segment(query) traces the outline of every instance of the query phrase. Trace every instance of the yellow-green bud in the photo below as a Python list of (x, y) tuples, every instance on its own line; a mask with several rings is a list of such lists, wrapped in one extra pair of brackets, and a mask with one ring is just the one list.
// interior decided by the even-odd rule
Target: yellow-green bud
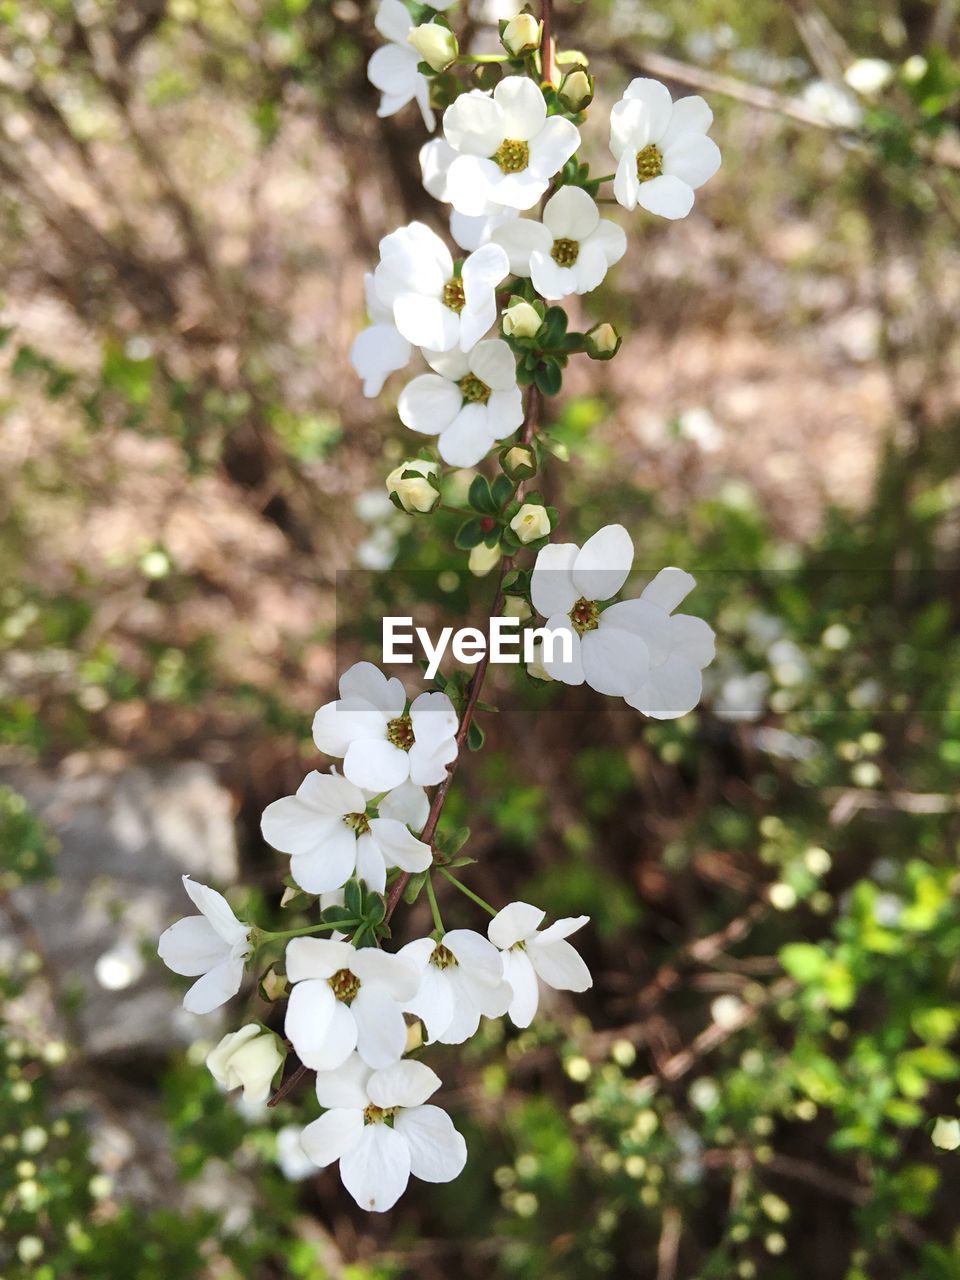
[(532, 608), (525, 599), (519, 596), (508, 596), (505, 600), (501, 611), (503, 617), (517, 618), (521, 623), (532, 617)]
[(265, 1101), (269, 1095), (272, 1080), (284, 1063), (285, 1054), (280, 1049), (278, 1038), (271, 1032), (264, 1030), (259, 1024), (251, 1023), (236, 1032), (227, 1034), (207, 1057), (206, 1064), (217, 1083), (229, 1090), (242, 1086), (245, 1101), (254, 1102)]
[(501, 37), (504, 47), (512, 57), (519, 57), (540, 47), (542, 35), (542, 23), (530, 14), (521, 13), (505, 24)]
[(619, 350), (622, 342), (622, 338), (613, 325), (607, 322), (602, 322), (590, 329), (586, 335), (585, 350), (589, 357), (596, 360), (608, 360), (613, 358)]
[(501, 550), (499, 544), (489, 547), (482, 542), (470, 550), (468, 562), (469, 571), (475, 576), (480, 577), (486, 576), (496, 565), (501, 557)]
[(403, 463), (392, 471), (386, 479), (386, 489), (394, 503), (403, 510), (409, 513), (431, 513), (440, 500), (440, 492), (430, 480), (438, 471), (438, 463), (420, 459), (414, 459)]
[(536, 335), (543, 323), (541, 315), (532, 304), (521, 298), (515, 296), (510, 299), (507, 307), (503, 313), (503, 331), (505, 335), (520, 338), (531, 338)]
[(572, 111), (579, 112), (589, 106), (593, 99), (595, 91), (595, 85), (594, 78), (581, 67), (576, 67), (565, 75), (560, 85), (559, 94), (561, 99)]
[(459, 53), (458, 41), (454, 33), (442, 24), (431, 22), (414, 27), (407, 36), (408, 42), (428, 65), (438, 73), (444, 71), (457, 57)]
[(505, 473), (513, 480), (527, 479), (537, 471), (537, 461), (536, 456), (532, 448), (526, 445), (514, 445), (502, 451), (500, 455), (500, 463)]
[(510, 522), (510, 526), (522, 544), (527, 544), (549, 535), (551, 528), (549, 515), (545, 507), (540, 504), (524, 503)]

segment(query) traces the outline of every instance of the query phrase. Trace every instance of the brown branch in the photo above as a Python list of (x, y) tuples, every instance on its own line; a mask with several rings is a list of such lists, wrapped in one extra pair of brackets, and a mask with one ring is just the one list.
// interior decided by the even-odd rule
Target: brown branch
[[(489, 663), (489, 646), (480, 659), (469, 684), (465, 707), (456, 736), (457, 754), (433, 797), (427, 821), (420, 835), (420, 840), (432, 847), (438, 824), (450, 785), (467, 744), (469, 732)], [(542, 397), (536, 386), (531, 386), (528, 393), (526, 412), (520, 435), (520, 443), (529, 444), (539, 426), (542, 408)], [(513, 557), (505, 557), (501, 563), (496, 592), (490, 613), (491, 617), (499, 616), (504, 603), (504, 582), (514, 563)], [(404, 871), (392, 885), (387, 900), (385, 920), (389, 922), (410, 879), (410, 873)], [(521, 481), (515, 492), (515, 498), (522, 498), (524, 485)]]
[(552, 0), (542, 0), (542, 27), (541, 48), (542, 80), (548, 84), (554, 84), (555, 64), (555, 40), (553, 34), (553, 7)]
[(299, 1083), (309, 1070), (303, 1063), (299, 1063), (287, 1078), (283, 1080), (266, 1105), (271, 1108), (279, 1104)]

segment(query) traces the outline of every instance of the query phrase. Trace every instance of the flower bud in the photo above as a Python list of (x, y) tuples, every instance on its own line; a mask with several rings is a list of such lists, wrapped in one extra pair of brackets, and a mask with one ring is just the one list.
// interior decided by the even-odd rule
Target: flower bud
[(542, 23), (530, 14), (521, 13), (506, 23), (501, 35), (501, 39), (505, 49), (514, 58), (534, 51), (540, 46), (542, 34)]
[(469, 571), (475, 576), (480, 577), (486, 576), (495, 566), (501, 558), (501, 550), (499, 544), (489, 547), (482, 542), (470, 550), (468, 562)]
[(521, 596), (506, 596), (501, 612), (503, 617), (517, 618), (521, 623), (532, 617), (532, 610), (530, 604)]
[(543, 645), (541, 640), (534, 647), (534, 656), (532, 661), (527, 664), (527, 673), (532, 677), (538, 680), (546, 682), (550, 682), (555, 679), (547, 670), (543, 664)]
[(543, 322), (541, 315), (532, 304), (514, 295), (510, 300), (506, 309), (503, 313), (503, 331), (505, 335), (520, 338), (533, 338), (541, 327)]
[(591, 359), (600, 360), (610, 360), (616, 355), (620, 348), (623, 339), (612, 324), (603, 322), (596, 325), (586, 333), (585, 350)]
[(270, 1094), (271, 1082), (283, 1064), (285, 1055), (281, 1051), (277, 1037), (253, 1022), (235, 1032), (227, 1034), (207, 1057), (206, 1064), (217, 1083), (229, 1090), (243, 1086), (244, 1101), (253, 1103), (265, 1101)]
[(594, 77), (587, 72), (581, 67), (576, 67), (564, 76), (559, 89), (559, 95), (564, 104), (575, 112), (583, 111), (592, 102), (595, 91)]
[(500, 464), (507, 476), (514, 481), (528, 478), (536, 473), (537, 467), (537, 459), (533, 449), (526, 445), (514, 445), (503, 450), (499, 456)]
[(420, 459), (414, 459), (403, 463), (392, 471), (386, 479), (386, 489), (395, 505), (409, 513), (429, 513), (433, 511), (440, 499), (440, 492), (431, 480), (438, 470), (438, 463)]
[(431, 22), (414, 27), (407, 36), (408, 42), (428, 65), (438, 73), (444, 71), (457, 57), (459, 53), (458, 41), (454, 33), (442, 24)]
[(510, 523), (510, 527), (522, 544), (527, 544), (549, 535), (551, 528), (549, 515), (545, 507), (540, 504), (524, 503)]

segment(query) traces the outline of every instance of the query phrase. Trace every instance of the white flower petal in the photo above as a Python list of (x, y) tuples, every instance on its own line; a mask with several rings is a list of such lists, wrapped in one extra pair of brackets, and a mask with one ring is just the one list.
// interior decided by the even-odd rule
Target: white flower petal
[(668, 127), (660, 140), (661, 148), (665, 151), (680, 137), (692, 134), (705, 134), (713, 123), (713, 112), (701, 96), (688, 96), (674, 102)]
[(299, 937), (288, 942), (285, 953), (285, 966), (289, 982), (296, 983), (306, 980), (326, 980), (342, 968), (349, 968), (356, 951), (349, 943), (325, 938)]
[(432, 133), (436, 127), (436, 117), (431, 107), (430, 102), (431, 91), (429, 82), (425, 76), (418, 72), (418, 76), (415, 93), (415, 97), (420, 111), (423, 122), (428, 131)]
[(343, 1185), (361, 1208), (375, 1212), (384, 1212), (392, 1208), (403, 1193), (409, 1181), (410, 1165), (410, 1146), (396, 1130), (384, 1124), (365, 1125), (358, 1141), (340, 1160), (340, 1174)]
[(516, 901), (501, 909), (491, 920), (488, 926), (488, 937), (494, 945), (504, 951), (514, 946), (517, 942), (524, 941), (533, 936), (544, 919), (545, 912), (541, 909), (521, 901)]
[(624, 585), (633, 563), (634, 550), (632, 540), (623, 525), (613, 524), (600, 529), (584, 544), (577, 557), (572, 570), (573, 582), (580, 596), (588, 600), (607, 600), (616, 594)]
[(418, 56), (412, 48), (390, 43), (376, 50), (369, 60), (367, 67), (367, 76), (371, 83), (384, 94), (409, 101), (415, 94), (418, 60)]
[(475, 403), (468, 403), (463, 405), (453, 422), (447, 427), (439, 438), (437, 447), (442, 459), (451, 466), (464, 468), (476, 465), (493, 446), (494, 440), (488, 428), (488, 418), (486, 406)]
[(508, 344), (500, 338), (481, 341), (469, 354), (469, 368), (477, 377), (492, 389), (502, 391), (516, 386), (516, 360)]
[(376, 114), (378, 118), (388, 118), (403, 109), (416, 95), (417, 84), (416, 79), (412, 79), (409, 91), (399, 94), (381, 93), (381, 99)]
[(663, 174), (651, 180), (640, 183), (636, 201), (647, 211), (672, 220), (680, 219), (688, 215), (693, 206), (694, 196), (692, 188), (679, 178)]
[(455, 740), (449, 740), (432, 753), (416, 744), (410, 751), (410, 780), (422, 786), (433, 786), (443, 781), (447, 775), (447, 766), (457, 757), (457, 746)]
[(648, 651), (642, 640), (630, 632), (612, 626), (600, 627), (583, 635), (581, 642), (581, 659), (586, 683), (598, 692), (610, 696), (624, 697), (633, 692), (646, 677), (649, 667)]
[(343, 1064), (356, 1046), (357, 1032), (355, 1021), (346, 1005), (337, 1000), (325, 979), (312, 979), (295, 983), (289, 995), (284, 1027), (285, 1033), (304, 1065), (318, 1071), (334, 1071)]
[(716, 652), (715, 635), (712, 628), (702, 619), (688, 615), (682, 614), (671, 617), (669, 627), (669, 642), (672, 653), (684, 658), (694, 665), (702, 669), (712, 662)]
[(498, 982), (502, 976), (502, 961), (500, 953), (494, 945), (480, 934), (472, 930), (459, 929), (447, 932), (442, 939), (443, 945), (453, 953), (460, 965), (474, 973), (483, 974)]
[(358, 850), (356, 834), (341, 821), (339, 826), (330, 831), (312, 848), (293, 854), (290, 865), (291, 876), (304, 891), (313, 894), (321, 894), (340, 889), (356, 871)]
[(679, 655), (671, 655), (665, 662), (652, 669), (643, 685), (636, 691), (625, 699), (628, 704), (648, 716), (658, 719), (673, 719), (692, 711), (699, 702), (702, 694), (702, 674), (698, 668)]
[(359, 1108), (344, 1109), (339, 1107), (330, 1110), (306, 1126), (300, 1137), (301, 1146), (314, 1164), (322, 1169), (335, 1162), (356, 1146), (362, 1137), (364, 1129), (363, 1103)]
[(508, 221), (492, 232), (491, 241), (500, 245), (507, 252), (510, 271), (517, 276), (530, 276), (530, 254), (538, 249), (548, 254), (552, 243), (552, 237), (547, 229), (537, 220), (515, 216), (512, 220)]
[(368, 703), (360, 704), (352, 698), (346, 707), (342, 705), (343, 699), (327, 703), (318, 710), (313, 721), (313, 737), (318, 750), (332, 756), (343, 756), (351, 743), (358, 739), (375, 738), (385, 732), (388, 717)]
[(398, 1107), (418, 1107), (434, 1094), (441, 1084), (440, 1079), (432, 1069), (422, 1062), (408, 1059), (374, 1072), (368, 1083), (368, 1094), (371, 1102), (383, 1108)]
[(504, 975), (514, 994), (508, 1010), (511, 1021), (519, 1028), (524, 1028), (530, 1025), (536, 1013), (539, 1002), (539, 989), (537, 975), (526, 952), (522, 951), (510, 951), (504, 953)]
[(366, 1087), (372, 1071), (355, 1052), (335, 1071), (317, 1072), (315, 1079), (316, 1094), (319, 1104), (325, 1108), (353, 1108), (362, 1111), (369, 1100)]
[(470, 368), (468, 355), (457, 347), (445, 352), (438, 352), (426, 349), (422, 353), (424, 358), (433, 370), (443, 378), (451, 382), (457, 382), (469, 372)]
[(447, 199), (447, 173), (457, 153), (442, 137), (428, 140), (420, 149), (419, 160), (424, 188), (434, 198), (444, 203)]
[(581, 915), (576, 917), (561, 918), (548, 927), (537, 934), (536, 941), (538, 945), (551, 943), (568, 937), (582, 928), (590, 921), (589, 915)]
[[(567, 613), (550, 616), (545, 623), (545, 629), (554, 634), (552, 652), (547, 642), (543, 643), (541, 664), (552, 678), (572, 686), (578, 686), (584, 683), (585, 677), (583, 669), (581, 650), (581, 638), (574, 628)], [(571, 638), (566, 645), (562, 639), (561, 632), (566, 632)], [(567, 648), (570, 653), (570, 658), (565, 657)]]
[(412, 352), (411, 344), (391, 324), (373, 324), (362, 330), (355, 338), (350, 351), (350, 360), (354, 369), (363, 381), (363, 393), (368, 399), (379, 395), (388, 377), (408, 365)]
[(695, 190), (701, 186), (718, 171), (721, 165), (721, 154), (718, 147), (710, 138), (699, 135), (681, 137), (664, 152), (662, 168), (664, 175), (674, 176)]
[(410, 1166), (413, 1176), (430, 1183), (444, 1183), (455, 1179), (463, 1170), (467, 1157), (466, 1143), (445, 1111), (432, 1104), (399, 1113), (395, 1122), (395, 1129), (408, 1144), (410, 1155)]
[(419, 695), (412, 703), (410, 709), (410, 716), (415, 737), (417, 744), (432, 751), (454, 737), (458, 728), (458, 719), (456, 711), (449, 697), (441, 692), (426, 692)]
[(547, 119), (542, 129), (530, 143), (529, 171), (539, 178), (548, 180), (558, 173), (579, 147), (581, 141), (578, 129), (570, 120), (560, 116), (553, 116)]
[(365, 988), (374, 986), (394, 1001), (400, 1002), (413, 996), (419, 983), (419, 974), (415, 965), (404, 960), (397, 953), (387, 952), (375, 947), (368, 947), (353, 951), (353, 957), (348, 967), (361, 981)]
[(692, 575), (676, 567), (667, 567), (660, 571), (652, 581), (646, 586), (641, 594), (641, 599), (659, 607), (668, 613), (672, 613), (694, 588), (697, 582)]
[(239, 991), (242, 981), (244, 968), (243, 961), (238, 959), (227, 959), (199, 978), (186, 993), (183, 1000), (184, 1010), (197, 1015), (204, 1015), (219, 1007)]
[(518, 216), (516, 210), (508, 209), (501, 212), (475, 216), (469, 216), (453, 210), (450, 215), (450, 233), (456, 244), (469, 253), (491, 241), (498, 230)]
[(543, 222), (555, 240), (560, 238), (583, 241), (595, 231), (600, 221), (599, 211), (595, 201), (586, 191), (579, 187), (563, 186), (546, 204), (543, 215)]
[(628, 210), (633, 211), (637, 206), (640, 188), (640, 183), (637, 172), (637, 152), (631, 148), (623, 151), (619, 159), (615, 176), (613, 189), (616, 200)]
[(379, 845), (371, 834), (368, 833), (359, 837), (356, 843), (356, 875), (371, 890), (378, 893), (384, 893), (386, 886), (386, 865)]
[(396, 788), (383, 798), (379, 805), (379, 816), (402, 822), (418, 834), (423, 829), (429, 814), (430, 802), (423, 789), (408, 782)]
[[(420, 1018), (425, 1025), (428, 1041), (435, 1041), (446, 1032), (454, 1016), (454, 988), (446, 974), (427, 962), (422, 974), (420, 985), (416, 995), (404, 1004), (404, 1010)], [(432, 955), (433, 947), (432, 940), (426, 940), (431, 943), (430, 951)]]
[(558, 613), (568, 613), (577, 600), (579, 594), (573, 582), (572, 570), (580, 549), (575, 543), (551, 543), (543, 547), (538, 553), (531, 580), (531, 598), (534, 609), (545, 618)]
[(572, 945), (562, 939), (546, 944), (535, 938), (528, 946), (528, 956), (533, 967), (540, 979), (553, 989), (583, 992), (593, 985), (589, 970), (582, 958)]
[(370, 819), (371, 835), (382, 855), (383, 860), (388, 867), (397, 867), (406, 872), (417, 872), (425, 870), (432, 863), (432, 851), (430, 847), (411, 834), (406, 825), (398, 821), (382, 818)]
[(498, 168), (489, 185), (489, 198), (497, 204), (518, 211), (531, 209), (537, 204), (546, 191), (550, 180), (535, 172), (531, 166), (518, 172), (503, 174)]
[(477, 305), (485, 295), (493, 292), (509, 273), (509, 259), (504, 249), (493, 243), (488, 243), (468, 256), (464, 262), (462, 270), (463, 287), (468, 308)]
[[(443, 1032), (435, 1038), (441, 1043), (451, 1045), (464, 1043), (478, 1032), (481, 1011), (477, 1003), (471, 999), (465, 990), (454, 990), (453, 1013)], [(512, 997), (512, 992), (505, 982), (503, 986), (509, 994), (497, 1015), (501, 1016), (506, 1010)]]
[(496, 211), (496, 204), (492, 198), (492, 192), (501, 175), (499, 167), (491, 160), (475, 155), (459, 154), (451, 164), (447, 173), (446, 198), (456, 211), (469, 216), (482, 216)]
[(405, 426), (427, 435), (436, 435), (449, 426), (460, 410), (463, 400), (462, 393), (456, 384), (437, 374), (424, 374), (415, 378), (403, 388), (398, 400), (398, 415)]
[(506, 391), (494, 391), (487, 404), (487, 428), (490, 435), (495, 441), (500, 441), (520, 428), (525, 416), (522, 393), (517, 385)]
[(590, 292), (601, 284), (607, 272), (607, 263), (606, 256), (601, 246), (595, 243), (584, 243), (581, 247), (577, 261), (572, 270), (575, 280), (575, 292), (582, 295)]
[(400, 0), (381, 0), (374, 19), (374, 25), (377, 31), (386, 39), (402, 45), (406, 43), (408, 35), (414, 24), (408, 9)]
[(401, 334), (416, 346), (425, 347), (438, 351), (445, 351), (456, 345), (460, 332), (460, 324), (457, 314), (443, 304), (439, 297), (431, 297), (408, 292), (398, 297), (394, 304), (394, 319)]
[(399, 1004), (378, 984), (362, 985), (350, 1008), (357, 1030), (356, 1047), (363, 1060), (373, 1068), (382, 1068), (399, 1061), (405, 1050), (407, 1036), (406, 1027)]
[(183, 886), (194, 903), (224, 941), (233, 946), (245, 939), (249, 931), (249, 926), (239, 921), (230, 907), (225, 897), (217, 891), (185, 875), (181, 877)]
[(627, 250), (627, 238), (623, 228), (608, 219), (600, 220), (597, 227), (583, 243), (582, 249), (597, 246), (601, 248), (608, 267), (611, 267), (621, 260)]
[(555, 301), (568, 296), (576, 291), (577, 278), (574, 269), (558, 265), (549, 254), (536, 251), (530, 257), (530, 275), (536, 290), (547, 300)]
[(503, 78), (494, 90), (494, 100), (502, 113), (503, 138), (519, 141), (529, 141), (541, 132), (547, 119), (547, 109), (542, 91), (531, 79), (520, 75)]
[(352, 742), (344, 757), (344, 774), (356, 785), (375, 792), (386, 791), (404, 782), (409, 777), (409, 762), (405, 751), (384, 739)]
[(462, 155), (478, 157), (490, 157), (496, 152), (505, 137), (503, 113), (495, 101), (485, 92), (475, 89), (457, 97), (446, 110), (443, 120), (443, 133), (449, 145)]
[(653, 79), (640, 77), (631, 81), (623, 95), (623, 100), (642, 104), (649, 134), (642, 145), (648, 142), (658, 142), (664, 135), (670, 123), (673, 110), (673, 103), (669, 90), (661, 83)]
[(180, 919), (162, 933), (158, 941), (158, 955), (171, 971), (182, 976), (195, 977), (208, 972), (229, 957), (230, 947), (217, 932), (205, 916), (192, 916)]
[(651, 666), (657, 666), (669, 656), (671, 650), (670, 633), (671, 617), (658, 606), (641, 598), (619, 602), (609, 607), (602, 615), (604, 625), (628, 630), (639, 637), (646, 646)]
[(622, 99), (611, 109), (610, 122), (610, 149), (615, 158), (620, 162), (626, 152), (634, 155), (650, 142), (649, 132), (650, 116), (641, 102)]

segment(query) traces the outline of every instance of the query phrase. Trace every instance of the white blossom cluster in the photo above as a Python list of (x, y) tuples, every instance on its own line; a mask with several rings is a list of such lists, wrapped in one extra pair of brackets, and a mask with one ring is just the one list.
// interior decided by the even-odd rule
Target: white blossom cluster
[[(504, 611), (570, 634), (571, 652), (531, 664), (530, 675), (593, 688), (657, 719), (686, 715), (701, 698), (701, 672), (714, 656), (713, 631), (703, 620), (676, 612), (695, 580), (681, 569), (665, 568), (637, 596), (620, 599), (633, 565), (634, 542), (619, 523), (600, 529), (582, 545), (551, 540), (558, 514), (524, 489), (540, 462), (535, 430), (528, 432), (524, 389), (552, 395), (570, 354), (611, 359), (621, 342), (610, 324), (572, 335), (554, 302), (595, 290), (628, 249), (626, 233), (598, 204), (604, 182), (613, 184), (606, 203), (674, 219), (689, 214), (697, 189), (720, 167), (719, 151), (706, 135), (713, 115), (699, 96), (674, 101), (663, 84), (634, 79), (611, 112), (609, 141), (616, 172), (594, 180), (579, 153), (593, 82), (582, 67), (552, 79), (552, 50), (540, 50), (541, 24), (525, 12), (502, 28), (502, 73), (492, 90), (471, 86), (471, 59), (462, 60), (442, 2), (419, 27), (401, 0), (381, 0), (375, 24), (387, 43), (373, 55), (368, 69), (386, 117), (416, 100), (428, 129), (436, 127), (434, 76), (444, 76), (443, 134), (423, 145), (420, 160), (425, 189), (450, 208), (449, 231), (459, 255), (431, 228), (417, 220), (386, 235), (365, 288), (370, 323), (353, 344), (351, 360), (371, 398), (419, 351), (426, 366), (399, 392), (398, 417), (409, 430), (436, 439), (436, 450), (397, 466), (387, 479), (388, 494), (402, 511), (429, 515), (440, 503), (443, 467), (473, 468), (499, 449), (500, 471), (491, 488), (484, 477), (461, 542), (478, 574), (527, 550), (538, 553), (521, 596), (509, 596)], [(452, 873), (463, 864), (437, 841), (437, 823), (449, 777), (468, 738), (476, 700), (453, 678), (411, 699), (401, 681), (362, 661), (342, 674), (338, 698), (318, 709), (312, 726), (316, 748), (340, 765), (308, 774), (295, 794), (275, 800), (262, 814), (263, 838), (291, 861), (284, 902), (319, 914), (316, 924), (275, 934), (238, 919), (221, 893), (183, 877), (198, 913), (172, 925), (160, 938), (159, 954), (172, 971), (196, 979), (183, 999), (186, 1010), (207, 1014), (239, 992), (245, 970), (273, 947), (272, 964), (259, 966), (261, 995), (286, 1001), (282, 1038), (256, 1021), (226, 1035), (207, 1060), (216, 1081), (261, 1105), (276, 1085), (289, 1049), (314, 1077), (320, 1115), (301, 1132), (298, 1151), (319, 1168), (338, 1163), (342, 1183), (362, 1208), (384, 1212), (401, 1196), (411, 1176), (430, 1182), (448, 1182), (463, 1170), (467, 1147), (447, 1114), (430, 1101), (441, 1081), (420, 1058), (423, 1043), (462, 1044), (478, 1032), (482, 1018), (508, 1017), (520, 1029), (534, 1020), (543, 987), (581, 993), (593, 985), (590, 971), (568, 939), (589, 921), (584, 915), (545, 923), (545, 911), (522, 901), (491, 908)], [(435, 930), (390, 951), (388, 923), (406, 891), (423, 889), (430, 900)], [(443, 926), (432, 878), (458, 886), (489, 918), (485, 932)]]

